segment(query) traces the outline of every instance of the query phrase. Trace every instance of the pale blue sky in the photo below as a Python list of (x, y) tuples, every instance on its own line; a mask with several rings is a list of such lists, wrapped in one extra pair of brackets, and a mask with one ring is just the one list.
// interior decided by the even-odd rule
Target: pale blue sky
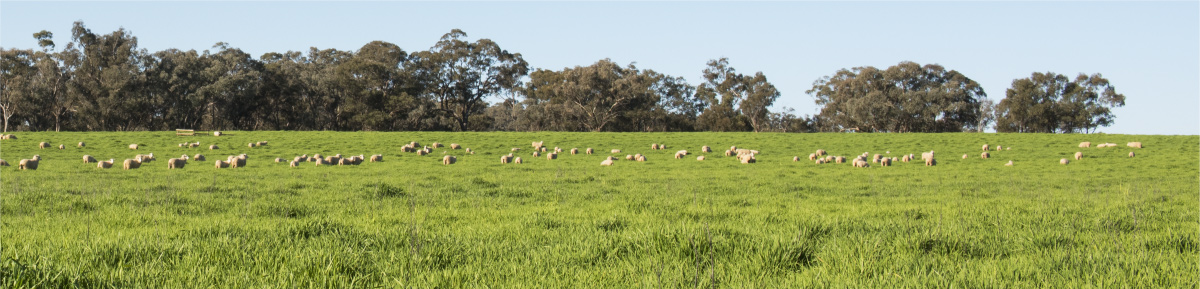
[(1200, 134), (1200, 2), (695, 2), (153, 2), (0, 2), (0, 47), (36, 48), (32, 34), (43, 29), (53, 32), (60, 47), (70, 41), (71, 22), (81, 19), (93, 32), (106, 34), (122, 26), (138, 37), (141, 48), (155, 51), (171, 48), (205, 50), (222, 40), (255, 56), (268, 52), (307, 51), (309, 47), (355, 50), (373, 39), (393, 42), (409, 52), (427, 49), (454, 27), (466, 31), (471, 39), (490, 38), (509, 51), (520, 52), (533, 67), (551, 69), (590, 64), (604, 58), (685, 78), (694, 85), (701, 83), (701, 72), (709, 59), (729, 56), (732, 66), (745, 74), (761, 71), (783, 92), (775, 107), (794, 107), (798, 114), (815, 114), (818, 108), (806, 92), (815, 80), (843, 68), (870, 66), (884, 68), (906, 60), (923, 64), (936, 63), (958, 71), (982, 84), (990, 99), (1001, 100), (1012, 80), (1047, 71), (1073, 76), (1081, 72), (1103, 74), (1127, 99), (1127, 106), (1115, 109), (1116, 124), (1100, 132), (1138, 134)]

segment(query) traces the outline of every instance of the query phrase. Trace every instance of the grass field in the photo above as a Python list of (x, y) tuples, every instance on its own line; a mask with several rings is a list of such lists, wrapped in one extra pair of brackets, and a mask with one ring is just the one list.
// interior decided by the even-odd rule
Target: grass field
[[(1200, 283), (1200, 138), (1193, 136), (987, 134), (578, 133), (234, 132), (226, 136), (175, 136), (173, 132), (17, 133), (18, 139), (0, 141), (0, 156), (14, 166), (0, 168), (0, 287), (251, 288), (335, 287), (666, 288), (695, 287), (770, 288), (834, 287), (1133, 288), (1197, 287)], [(939, 164), (931, 168), (916, 162), (856, 169), (848, 164), (815, 164), (806, 157), (818, 148), (849, 158), (865, 152), (896, 155), (936, 150)], [(351, 166), (289, 166), (271, 160), (310, 154), (384, 154), (384, 162)], [(119, 161), (152, 151), (159, 159), (135, 170), (101, 169), (81, 161), (82, 154)], [(552, 148), (595, 147), (597, 155), (561, 155), (557, 161), (531, 157), (530, 142), (540, 140)], [(478, 151), (473, 155), (441, 147), (425, 157), (399, 151), (408, 141), (458, 143)], [(617, 161), (611, 168), (598, 165), (611, 149), (648, 155), (648, 162)], [(761, 151), (756, 164), (742, 164), (720, 152), (732, 145)], [(183, 154), (205, 154), (210, 160), (169, 171), (165, 159)], [(248, 153), (248, 168), (215, 170), (212, 160)], [(671, 158), (679, 148), (696, 153), (703, 144), (715, 147), (707, 161)], [(15, 163), (38, 153), (44, 158), (36, 171), (17, 171)], [(525, 164), (500, 164), (498, 157), (519, 146)], [(980, 160), (980, 145), (1012, 147)], [(1076, 148), (1081, 141), (1118, 143), (1116, 148)], [(65, 150), (35, 148), (41, 141), (68, 145)], [(457, 165), (441, 165), (442, 152), (460, 157)], [(1077, 151), (1084, 152), (1084, 160), (1057, 164)], [(178, 148), (184, 141), (200, 142), (203, 148)], [(266, 140), (271, 145), (249, 149), (246, 143)], [(1131, 140), (1145, 143), (1143, 150), (1123, 146)], [(669, 149), (650, 151), (650, 143), (665, 143)], [(136, 153), (126, 147), (134, 142), (143, 145)]]

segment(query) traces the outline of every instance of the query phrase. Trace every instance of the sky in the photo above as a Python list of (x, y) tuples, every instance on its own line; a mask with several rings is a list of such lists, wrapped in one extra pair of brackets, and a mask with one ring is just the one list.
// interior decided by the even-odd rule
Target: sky
[(0, 1), (0, 46), (7, 48), (38, 48), (31, 34), (48, 29), (60, 48), (69, 42), (72, 22), (81, 21), (96, 34), (107, 34), (122, 27), (138, 38), (140, 47), (154, 52), (170, 48), (204, 51), (221, 41), (256, 56), (269, 52), (308, 51), (310, 47), (355, 50), (374, 39), (394, 43), (409, 52), (426, 50), (451, 29), (463, 29), (471, 40), (489, 38), (510, 52), (521, 53), (531, 67), (558, 70), (565, 67), (586, 66), (604, 58), (686, 79), (693, 85), (700, 84), (707, 61), (725, 56), (739, 73), (762, 72), (782, 92), (772, 111), (789, 107), (802, 116), (819, 113), (813, 97), (806, 93), (815, 81), (843, 69), (872, 66), (883, 69), (904, 61), (938, 65), (958, 71), (979, 83), (992, 101), (1000, 102), (1013, 80), (1028, 77), (1034, 72), (1053, 72), (1073, 77), (1081, 73), (1101, 73), (1127, 99), (1125, 107), (1115, 108), (1116, 124), (1098, 130), (1102, 133), (1200, 135), (1200, 2), (775, 2), (408, 2), (386, 1), (354, 2), (242, 2), (230, 1), (208, 2), (36, 2)]

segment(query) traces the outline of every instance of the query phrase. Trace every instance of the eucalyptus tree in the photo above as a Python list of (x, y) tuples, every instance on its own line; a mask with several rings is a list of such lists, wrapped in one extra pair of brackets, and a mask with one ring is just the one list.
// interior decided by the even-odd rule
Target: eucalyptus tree
[(1063, 75), (1051, 72), (1043, 73), (1034, 72), (1029, 78), (1016, 79), (1006, 93), (1006, 97), (996, 106), (997, 124), (996, 129), (1000, 132), (1030, 132), (1053, 133), (1092, 132), (1098, 127), (1111, 125), (1115, 118), (1110, 108), (1125, 106), (1125, 95), (1117, 93), (1109, 81), (1098, 74), (1089, 75), (1081, 73), (1073, 80)]
[(442, 37), (430, 50), (412, 54), (414, 67), (413, 71), (424, 84), (424, 95), (432, 100), (435, 105), (434, 109), (454, 121), (458, 131), (468, 130), (471, 118), (474, 114), (481, 113), (486, 106), (485, 98), (499, 95), (519, 87), (521, 78), (527, 75), (529, 71), (528, 65), (520, 53), (512, 53), (503, 49), (491, 39), (480, 39), (474, 42), (465, 41), (467, 34), (461, 30), (455, 29)]
[(137, 38), (122, 28), (107, 35), (97, 35), (77, 21), (72, 28), (72, 42), (63, 52), (65, 56), (63, 61), (74, 68), (73, 79), (69, 88), (78, 105), (78, 114), (81, 128), (87, 130), (130, 130), (142, 128), (137, 117), (147, 111), (146, 102), (140, 89), (145, 79), (139, 63), (143, 60), (145, 50), (139, 50)]
[(526, 98), (538, 100), (545, 105), (560, 108), (566, 121), (585, 131), (604, 131), (616, 122), (622, 122), (629, 127), (631, 120), (638, 118), (634, 114), (646, 114), (656, 109), (658, 103), (666, 97), (660, 93), (661, 82), (668, 77), (650, 70), (639, 70), (633, 65), (622, 67), (607, 58), (585, 67), (565, 68), (561, 71), (538, 70), (531, 74), (529, 83), (522, 90)]
[(970, 131), (979, 126), (980, 102), (987, 96), (979, 84), (957, 71), (948, 70), (937, 64), (922, 65), (906, 61), (882, 70), (868, 66), (839, 70), (833, 75), (824, 77), (814, 82), (813, 87), (806, 92), (816, 98), (816, 104), (822, 107), (818, 117), (830, 129), (838, 130), (856, 128), (861, 131), (896, 132), (947, 132)]
[(36, 110), (36, 107), (30, 108), (30, 79), (35, 72), (33, 50), (7, 49), (0, 48), (0, 115), (3, 119), (3, 132), (8, 132), (11, 118), (31, 109)]
[(705, 102), (705, 108), (697, 120), (700, 126), (706, 129), (716, 131), (735, 131), (744, 130), (747, 124), (755, 133), (763, 130), (767, 127), (768, 109), (780, 95), (779, 91), (770, 83), (762, 72), (757, 72), (753, 75), (738, 74), (735, 69), (729, 65), (727, 57), (708, 61), (708, 66), (703, 72), (705, 82), (696, 87), (696, 95)]

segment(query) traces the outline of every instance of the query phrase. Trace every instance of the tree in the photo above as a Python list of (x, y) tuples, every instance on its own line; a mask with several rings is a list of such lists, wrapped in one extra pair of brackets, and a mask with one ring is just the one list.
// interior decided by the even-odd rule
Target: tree
[(529, 73), (528, 64), (519, 53), (511, 53), (503, 49), (496, 43), (489, 39), (481, 39), (472, 43), (464, 40), (466, 33), (456, 28), (445, 35), (430, 50), (414, 53), (417, 78), (425, 82), (425, 94), (433, 100), (437, 110), (455, 121), (459, 131), (468, 130), (471, 115), (482, 112), (485, 97), (499, 95), (520, 86), (520, 79)]
[(1088, 75), (1081, 73), (1072, 81), (1066, 76), (1050, 72), (1044, 73), (1035, 72), (1028, 78), (1016, 79), (1006, 93), (1006, 97), (996, 106), (997, 132), (1030, 132), (1053, 133), (1094, 132), (1097, 127), (1111, 125), (1115, 118), (1110, 108), (1125, 106), (1125, 96), (1117, 93), (1109, 81), (1098, 74)]
[(627, 127), (637, 127), (639, 120), (653, 118), (655, 113), (664, 113), (660, 110), (656, 112), (656, 106), (662, 99), (681, 98), (680, 94), (685, 93), (688, 89), (679, 87), (674, 79), (650, 70), (640, 70), (631, 64), (623, 68), (607, 58), (587, 67), (566, 68), (561, 71), (538, 70), (530, 75), (530, 81), (522, 90), (527, 99), (535, 99), (539, 104), (552, 106), (560, 108), (567, 121), (586, 131), (603, 131), (612, 127), (614, 123)]
[(728, 58), (721, 58), (716, 60), (710, 60), (704, 72), (705, 83), (697, 87), (696, 96), (705, 102), (705, 108), (698, 119), (698, 125), (705, 129), (717, 131), (736, 131), (743, 130), (747, 121), (751, 129), (756, 132), (763, 131), (767, 126), (769, 108), (780, 95), (777, 89), (768, 81), (763, 73), (759, 72), (752, 76), (737, 73), (735, 69), (729, 66)]
[(833, 75), (824, 77), (814, 82), (813, 87), (806, 92), (815, 98), (816, 104), (822, 107), (820, 114), (814, 117), (825, 129), (839, 130), (856, 128), (860, 131), (901, 132), (947, 132), (970, 131), (979, 125), (980, 110), (979, 103), (986, 95), (979, 84), (954, 70), (946, 70), (937, 64), (923, 65), (906, 61), (883, 70), (868, 66), (840, 70)]
[(72, 27), (72, 42), (64, 52), (66, 65), (76, 67), (70, 89), (78, 104), (82, 128), (90, 130), (132, 130), (138, 127), (137, 117), (145, 116), (148, 109), (143, 95), (139, 90), (144, 79), (140, 66), (145, 52), (137, 49), (137, 39), (122, 28), (107, 35), (98, 35), (93, 33), (77, 20)]
[(0, 49), (0, 114), (3, 118), (3, 132), (8, 132), (10, 119), (19, 112), (26, 110), (28, 106), (30, 79), (34, 72), (34, 59), (32, 50)]

